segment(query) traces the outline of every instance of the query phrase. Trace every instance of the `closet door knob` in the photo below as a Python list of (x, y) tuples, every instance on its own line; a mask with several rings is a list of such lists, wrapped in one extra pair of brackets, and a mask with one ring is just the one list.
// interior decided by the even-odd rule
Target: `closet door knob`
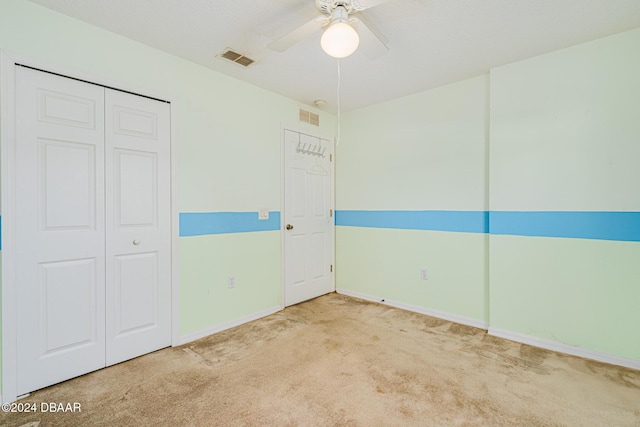
[(139, 240), (133, 240), (133, 245), (137, 245), (136, 246), (140, 244), (142, 242)]
[(292, 230), (293, 228), (294, 227), (290, 224), (287, 224), (286, 227), (287, 230)]

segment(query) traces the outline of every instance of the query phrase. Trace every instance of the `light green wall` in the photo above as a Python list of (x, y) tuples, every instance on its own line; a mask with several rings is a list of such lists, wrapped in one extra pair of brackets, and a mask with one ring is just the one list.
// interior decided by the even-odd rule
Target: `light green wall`
[[(281, 124), (292, 124), (313, 133), (332, 136), (335, 128), (334, 116), (195, 64), (57, 13), (24, 0), (0, 0), (0, 49), (65, 70), (142, 92), (171, 99), (177, 160), (177, 199), (180, 212), (257, 211), (262, 208), (280, 211), (280, 162)], [(180, 332), (187, 335), (279, 305), (281, 289), (279, 231), (181, 238), (179, 243), (180, 295)], [(321, 128), (297, 122), (300, 106), (320, 114)], [(227, 289), (227, 275), (237, 275), (237, 288), (231, 291)]]
[(491, 236), (490, 248), (491, 266), (491, 327), (640, 361), (640, 342), (638, 328), (640, 317), (638, 306), (640, 298), (640, 243), (578, 239), (508, 236)]
[[(492, 210), (575, 211), (640, 211), (640, 166), (640, 119), (640, 29), (627, 32), (499, 68), (491, 71), (491, 112), (490, 205)], [(490, 240), (490, 261), (491, 327), (633, 359), (640, 360), (640, 342), (637, 330), (640, 320), (637, 304), (640, 299), (640, 243), (491, 235)]]
[[(336, 243), (337, 270), (336, 274), (337, 288), (373, 297), (438, 311), (484, 323), (488, 322), (488, 289), (485, 285), (486, 273), (486, 254), (487, 236), (479, 233), (453, 233), (436, 231), (383, 229), (337, 226)], [(420, 268), (428, 266), (428, 280), (420, 280)]]
[(485, 175), (488, 123), (488, 75), (475, 78), (354, 111), (343, 115), (341, 140), (336, 152), (336, 209), (455, 210), (485, 210), (487, 193)]
[[(344, 114), (341, 142), (337, 150), (336, 177), (336, 205), (338, 210), (456, 210), (483, 211), (487, 210), (486, 173), (488, 118), (488, 75), (475, 78)], [(338, 226), (336, 234), (336, 288), (458, 315), (482, 322), (488, 322), (487, 254), (486, 250), (487, 236), (483, 234), (346, 227)], [(420, 270), (427, 267), (430, 278), (426, 281), (420, 279)]]
[(511, 210), (640, 211), (640, 197), (638, 191), (640, 147), (640, 121), (638, 117), (640, 102), (640, 29), (638, 29), (491, 70), (491, 154), (490, 189), (492, 210)]
[[(239, 313), (256, 313), (267, 308), (279, 307), (281, 301), (280, 272), (280, 234), (277, 230), (267, 232), (227, 234), (186, 237), (180, 239), (180, 251), (181, 259), (180, 282), (194, 284), (188, 287), (183, 287), (180, 295), (181, 335), (198, 331), (239, 318)], [(236, 288), (228, 288), (228, 276), (236, 277)]]

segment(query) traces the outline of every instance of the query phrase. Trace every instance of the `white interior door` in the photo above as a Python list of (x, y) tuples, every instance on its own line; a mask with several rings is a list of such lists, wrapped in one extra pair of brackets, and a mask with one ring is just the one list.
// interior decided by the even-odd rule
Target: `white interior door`
[(16, 283), (17, 328), (16, 333), (16, 390), (19, 395), (168, 346), (171, 342), (170, 115), (170, 104), (22, 67), (16, 67), (16, 147), (15, 151)]
[(330, 158), (332, 151), (332, 145), (330, 141), (285, 129), (284, 140), (284, 163), (285, 174), (284, 183), (285, 191), (284, 228), (285, 286), (285, 306), (292, 305), (333, 291), (333, 241), (334, 223), (331, 205), (333, 188)]
[(106, 89), (106, 178), (107, 208), (106, 222), (107, 234), (106, 260), (107, 293), (107, 315), (106, 332), (107, 366), (171, 345), (170, 176), (170, 109), (169, 104), (134, 95)]
[(16, 66), (16, 198), (15, 202), (16, 220), (17, 373), (17, 393), (22, 394), (105, 366), (105, 290), (104, 167), (103, 88)]

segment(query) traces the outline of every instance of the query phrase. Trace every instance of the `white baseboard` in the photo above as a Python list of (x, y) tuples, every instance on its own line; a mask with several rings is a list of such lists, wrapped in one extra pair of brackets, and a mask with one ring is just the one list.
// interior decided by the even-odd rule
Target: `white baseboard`
[(635, 360), (613, 355), (606, 353), (588, 349), (573, 346), (555, 341), (534, 337), (527, 335), (500, 329), (490, 327), (487, 332), (491, 335), (509, 340), (571, 355), (606, 363), (630, 368), (640, 370), (640, 360)]
[(180, 336), (178, 345), (182, 345), (208, 336), (240, 325), (255, 320), (268, 316), (282, 310), (281, 306), (276, 306), (235, 319), (198, 331)]
[(483, 321), (445, 312), (400, 302), (357, 292), (355, 292), (343, 289), (336, 289), (336, 293), (386, 305), (438, 318), (457, 323), (482, 329), (488, 329), (488, 323)]

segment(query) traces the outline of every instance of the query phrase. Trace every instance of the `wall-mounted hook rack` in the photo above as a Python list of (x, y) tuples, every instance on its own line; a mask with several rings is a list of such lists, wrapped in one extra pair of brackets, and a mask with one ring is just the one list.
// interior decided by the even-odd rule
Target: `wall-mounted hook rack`
[(326, 147), (323, 148), (321, 145), (315, 145), (299, 142), (297, 146), (296, 151), (298, 153), (306, 154), (323, 158), (325, 158)]

